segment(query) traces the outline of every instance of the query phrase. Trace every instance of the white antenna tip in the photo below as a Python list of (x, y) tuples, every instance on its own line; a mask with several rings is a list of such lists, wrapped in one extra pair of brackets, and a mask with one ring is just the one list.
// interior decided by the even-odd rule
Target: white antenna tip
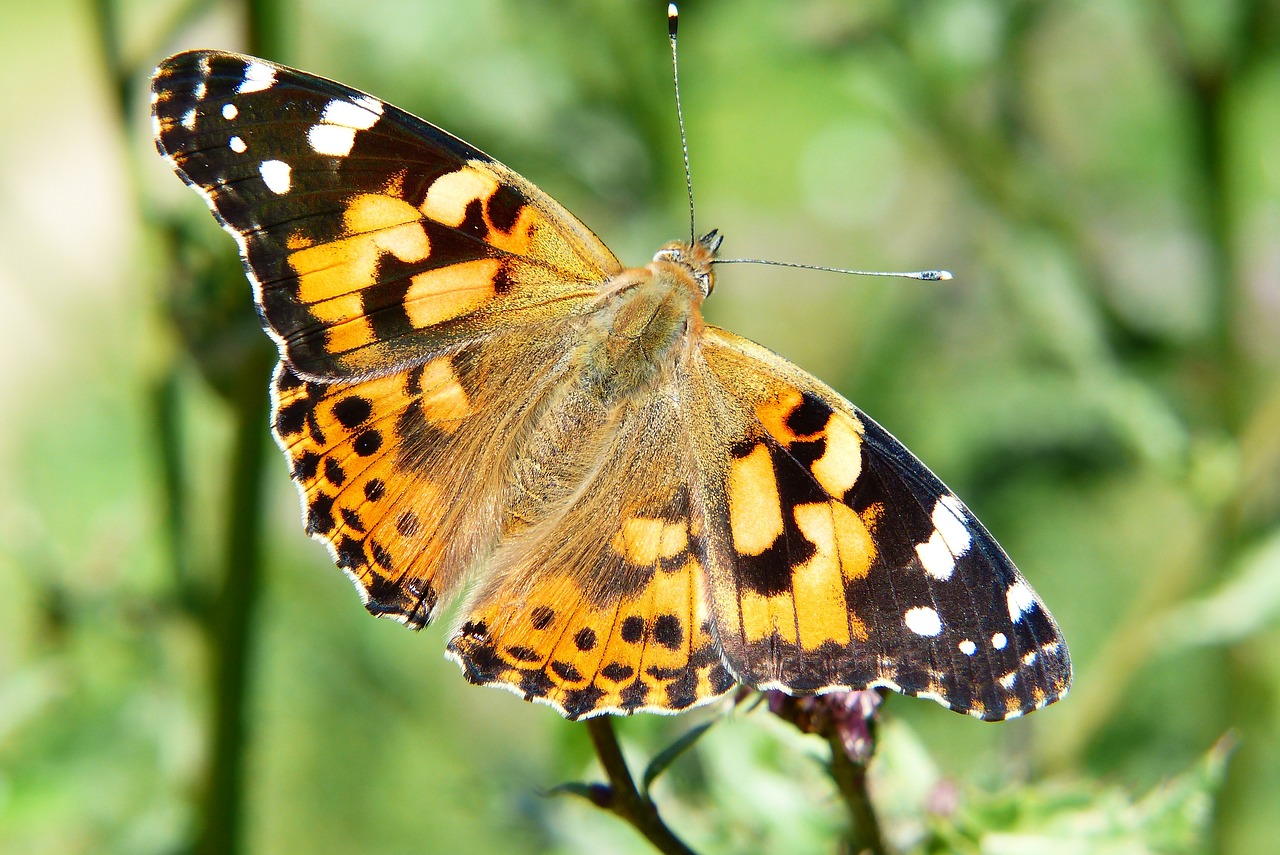
[(669, 3), (667, 13), (669, 18), (674, 18), (678, 17), (678, 10), (675, 3)]
[(935, 276), (931, 277), (937, 281), (949, 281), (953, 279), (952, 272), (945, 270), (934, 271)]

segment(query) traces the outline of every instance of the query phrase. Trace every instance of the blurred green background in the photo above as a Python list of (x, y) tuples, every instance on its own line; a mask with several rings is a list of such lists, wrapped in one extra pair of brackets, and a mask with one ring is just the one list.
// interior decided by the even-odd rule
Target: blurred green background
[[(1275, 0), (686, 1), (682, 6), (682, 81), (700, 229), (721, 228), (727, 254), (876, 269), (951, 268), (955, 282), (928, 284), (746, 266), (723, 267), (707, 317), (769, 346), (831, 383), (903, 440), (973, 507), (1048, 602), (1071, 643), (1077, 681), (1068, 699), (1025, 720), (990, 726), (908, 698), (889, 699), (873, 789), (892, 839), (908, 848), (1076, 852), (1271, 851), (1280, 832), (1280, 6)], [(540, 795), (560, 781), (597, 777), (585, 731), (507, 693), (471, 688), (442, 657), (442, 629), (415, 634), (366, 616), (349, 584), (301, 530), (295, 492), (268, 433), (265, 411), (271, 357), (230, 241), (152, 150), (146, 76), (161, 57), (188, 47), (246, 48), (377, 94), (466, 138), (536, 182), (590, 224), (626, 263), (639, 264), (687, 226), (662, 3), (525, 0), (255, 3), (45, 2), (0, 9), (0, 805), (2, 853), (228, 852), (238, 805), (247, 853), (647, 852), (633, 832), (585, 803)], [(665, 816), (698, 851), (831, 851), (842, 816), (813, 744), (757, 711), (720, 722), (659, 790)], [(715, 710), (620, 722), (623, 743), (642, 758)]]

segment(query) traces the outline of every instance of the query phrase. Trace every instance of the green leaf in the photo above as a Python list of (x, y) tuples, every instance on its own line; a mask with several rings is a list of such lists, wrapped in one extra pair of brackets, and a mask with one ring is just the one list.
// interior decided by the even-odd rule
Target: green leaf
[(1179, 648), (1236, 643), (1270, 624), (1280, 613), (1280, 528), (1245, 554), (1228, 579), (1212, 592), (1186, 603), (1169, 614), (1161, 623), (1161, 632), (1168, 640), (1164, 647), (1166, 653)]
[(683, 734), (676, 740), (652, 758), (644, 773), (640, 788), (643, 796), (648, 799), (651, 785), (675, 760), (696, 743), (701, 736), (716, 722), (710, 721), (696, 726)]
[(1012, 787), (989, 795), (971, 792), (952, 817), (938, 816), (930, 821), (930, 850), (977, 855), (1020, 855), (1031, 852), (1047, 855), (1192, 855), (1205, 851), (1215, 797), (1221, 785), (1234, 741), (1230, 735), (1219, 740), (1198, 762), (1179, 775), (1145, 793), (1136, 793), (1119, 786), (1104, 786), (1090, 779), (1064, 780), (1033, 786)]

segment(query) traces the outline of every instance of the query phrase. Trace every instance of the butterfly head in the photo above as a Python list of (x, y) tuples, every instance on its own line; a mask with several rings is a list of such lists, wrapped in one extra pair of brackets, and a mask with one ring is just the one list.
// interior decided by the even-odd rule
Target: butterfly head
[(663, 246), (654, 256), (654, 262), (665, 262), (673, 264), (687, 271), (696, 281), (704, 299), (714, 290), (715, 276), (712, 267), (715, 261), (715, 256), (723, 240), (723, 236), (713, 229), (692, 244), (681, 241), (673, 241)]

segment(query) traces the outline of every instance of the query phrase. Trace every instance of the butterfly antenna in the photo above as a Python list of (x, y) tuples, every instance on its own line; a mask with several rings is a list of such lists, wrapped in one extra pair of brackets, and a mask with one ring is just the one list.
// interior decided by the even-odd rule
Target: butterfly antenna
[(668, 25), (673, 67), (673, 78), (676, 109), (681, 141), (689, 209), (690, 223), (690, 245), (695, 244), (696, 236), (694, 220), (694, 202), (689, 155), (686, 132), (682, 114), (679, 83), (677, 41), (678, 19), (678, 10), (674, 2), (668, 4)]
[(948, 270), (930, 270), (903, 272), (871, 271), (829, 267), (799, 263), (760, 259), (736, 258), (738, 259), (715, 259), (714, 264), (749, 263), (856, 275), (907, 278), (924, 281), (946, 281), (954, 278)]
[[(677, 38), (679, 12), (675, 3), (668, 3), (668, 27), (672, 58), (675, 101), (682, 150), (690, 219), (690, 246), (696, 242), (696, 232), (694, 214), (694, 200), (688, 144), (681, 103), (679, 82)], [(925, 281), (944, 281), (953, 279), (951, 272), (944, 270), (933, 270), (906, 272), (865, 271), (760, 259), (715, 259), (714, 264), (749, 263), (858, 275), (906, 278)]]

